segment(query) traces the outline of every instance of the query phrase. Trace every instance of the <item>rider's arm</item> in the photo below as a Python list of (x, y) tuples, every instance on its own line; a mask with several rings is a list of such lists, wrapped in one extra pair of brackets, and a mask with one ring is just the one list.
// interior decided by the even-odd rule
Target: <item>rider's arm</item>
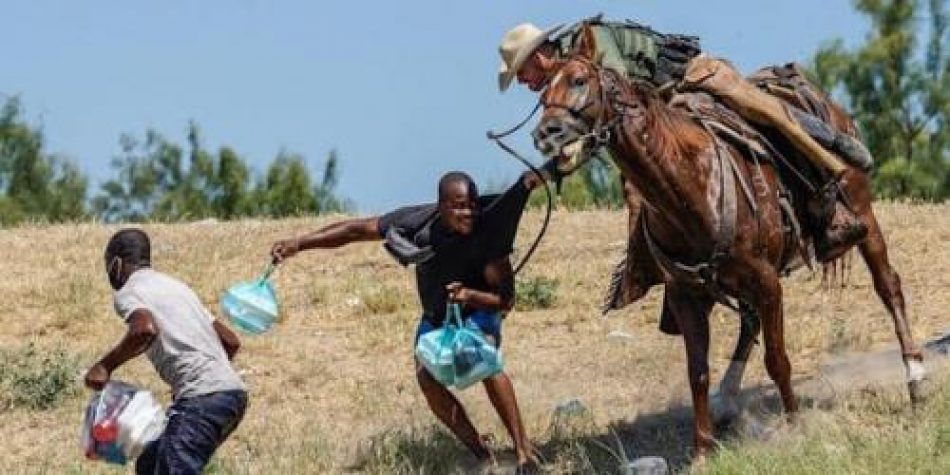
[(274, 260), (278, 262), (297, 253), (302, 250), (307, 250), (317, 248), (336, 248), (353, 242), (377, 240), (383, 239), (379, 230), (378, 217), (368, 217), (341, 221), (331, 224), (299, 238), (282, 240), (275, 243), (272, 248), (271, 253)]

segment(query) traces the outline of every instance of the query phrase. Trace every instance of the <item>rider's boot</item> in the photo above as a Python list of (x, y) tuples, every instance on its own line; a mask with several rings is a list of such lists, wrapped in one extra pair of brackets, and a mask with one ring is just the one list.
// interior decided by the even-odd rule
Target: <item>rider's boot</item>
[(822, 191), (820, 199), (824, 201), (826, 208), (819, 222), (819, 229), (815, 234), (815, 257), (820, 262), (827, 262), (839, 257), (854, 245), (862, 241), (867, 235), (868, 230), (867, 225), (844, 203), (843, 186), (843, 179), (830, 181)]

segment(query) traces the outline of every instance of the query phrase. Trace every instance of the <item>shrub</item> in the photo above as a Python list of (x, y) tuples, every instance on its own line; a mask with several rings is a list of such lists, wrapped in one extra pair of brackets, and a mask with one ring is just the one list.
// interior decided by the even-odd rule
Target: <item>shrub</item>
[(524, 280), (520, 280), (516, 282), (516, 307), (520, 310), (524, 310), (543, 309), (552, 307), (557, 298), (558, 280), (544, 277), (536, 277)]
[(44, 410), (52, 408), (67, 398), (77, 393), (77, 385), (73, 382), (78, 369), (78, 361), (60, 349), (48, 351), (38, 349), (32, 343), (15, 350), (0, 349), (0, 410), (16, 407), (23, 407), (34, 410)]
[(407, 308), (409, 304), (405, 295), (400, 289), (380, 284), (373, 284), (358, 289), (359, 296), (363, 306), (371, 315), (388, 314)]

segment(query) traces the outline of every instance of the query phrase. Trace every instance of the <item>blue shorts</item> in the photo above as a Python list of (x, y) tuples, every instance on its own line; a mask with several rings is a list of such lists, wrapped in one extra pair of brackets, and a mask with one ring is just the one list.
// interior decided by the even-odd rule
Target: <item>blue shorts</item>
[[(471, 322), (480, 329), (482, 333), (493, 338), (495, 347), (500, 347), (501, 341), (501, 327), (502, 321), (501, 314), (497, 312), (493, 312), (478, 310), (464, 318), (465, 323)], [(437, 329), (441, 327), (433, 324), (427, 319), (423, 317), (418, 325), (414, 340), (414, 345), (418, 343), (419, 338), (424, 334)]]

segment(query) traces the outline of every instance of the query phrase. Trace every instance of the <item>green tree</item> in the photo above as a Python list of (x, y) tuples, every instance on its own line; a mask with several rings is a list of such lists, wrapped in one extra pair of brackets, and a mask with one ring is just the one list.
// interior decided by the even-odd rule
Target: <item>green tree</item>
[(227, 219), (253, 214), (249, 199), (250, 177), (247, 165), (230, 147), (223, 147), (216, 156), (203, 147), (198, 126), (190, 122), (187, 134), (188, 142), (187, 165), (184, 160), (185, 152), (182, 147), (168, 140), (154, 130), (148, 130), (142, 142), (125, 133), (120, 140), (123, 153), (112, 162), (117, 177), (103, 184), (101, 193), (93, 201), (93, 209), (108, 221), (136, 221), (146, 219), (175, 220), (215, 217)]
[(186, 169), (182, 161), (183, 152), (176, 146), (170, 147), (154, 157), (159, 165), (160, 186), (158, 191), (161, 195), (154, 214), (157, 218), (169, 220), (204, 218), (217, 215), (213, 202), (218, 186), (215, 165), (215, 157), (203, 147), (199, 128), (196, 123), (190, 122), (187, 130), (188, 152), (188, 164)]
[(310, 174), (302, 156), (281, 151), (269, 167), (257, 193), (263, 214), (273, 217), (282, 217), (316, 213), (319, 210)]
[(351, 203), (335, 195), (340, 166), (337, 153), (332, 150), (325, 166), (321, 182), (315, 186), (303, 156), (281, 152), (269, 166), (256, 188), (252, 186), (252, 175), (246, 163), (235, 150), (224, 145), (215, 155), (203, 146), (199, 127), (193, 121), (187, 128), (187, 151), (155, 131), (148, 129), (142, 142), (127, 133), (120, 138), (122, 152), (112, 163), (117, 176), (103, 185), (100, 193), (93, 201), (93, 209), (107, 221), (134, 221), (148, 219), (174, 220), (207, 218), (232, 219), (245, 216), (264, 215), (275, 217), (345, 211), (352, 208)]
[(228, 147), (222, 147), (218, 154), (217, 166), (215, 172), (215, 186), (211, 199), (215, 215), (223, 219), (232, 219), (237, 217), (255, 214), (255, 206), (249, 189), (250, 175), (248, 167), (235, 151)]
[[(857, 11), (867, 16), (871, 22), (871, 31), (863, 45), (849, 51), (839, 38), (820, 48), (814, 59), (813, 68), (818, 83), (827, 90), (835, 90), (854, 115), (865, 140), (876, 159), (874, 174), (876, 193), (883, 197), (905, 196), (919, 199), (941, 200), (950, 197), (950, 130), (947, 125), (950, 111), (950, 62), (946, 53), (949, 39), (946, 4), (941, 0), (856, 0), (854, 4)], [(926, 25), (920, 24), (926, 18)]]
[(335, 190), (338, 184), (340, 171), (339, 158), (337, 151), (334, 149), (330, 151), (324, 167), (324, 171), (322, 179), (315, 191), (315, 197), (317, 201), (317, 206), (318, 214), (337, 213), (352, 211), (354, 207), (352, 203), (348, 200), (338, 197)]
[(85, 202), (87, 179), (73, 162), (44, 152), (44, 139), (41, 131), (25, 122), (18, 98), (6, 100), (0, 112), (0, 224), (11, 224), (24, 219), (37, 219), (56, 222), (79, 219), (86, 215)]
[[(168, 170), (173, 170), (176, 153), (180, 156), (180, 149), (153, 130), (148, 130), (144, 141), (140, 141), (130, 134), (122, 134), (119, 139), (121, 154), (113, 158), (111, 165), (117, 176), (104, 183), (99, 194), (92, 201), (92, 210), (106, 221), (141, 221), (151, 216), (158, 202), (160, 187), (165, 187), (176, 180), (176, 176), (169, 176)], [(164, 157), (159, 161), (155, 156)]]

